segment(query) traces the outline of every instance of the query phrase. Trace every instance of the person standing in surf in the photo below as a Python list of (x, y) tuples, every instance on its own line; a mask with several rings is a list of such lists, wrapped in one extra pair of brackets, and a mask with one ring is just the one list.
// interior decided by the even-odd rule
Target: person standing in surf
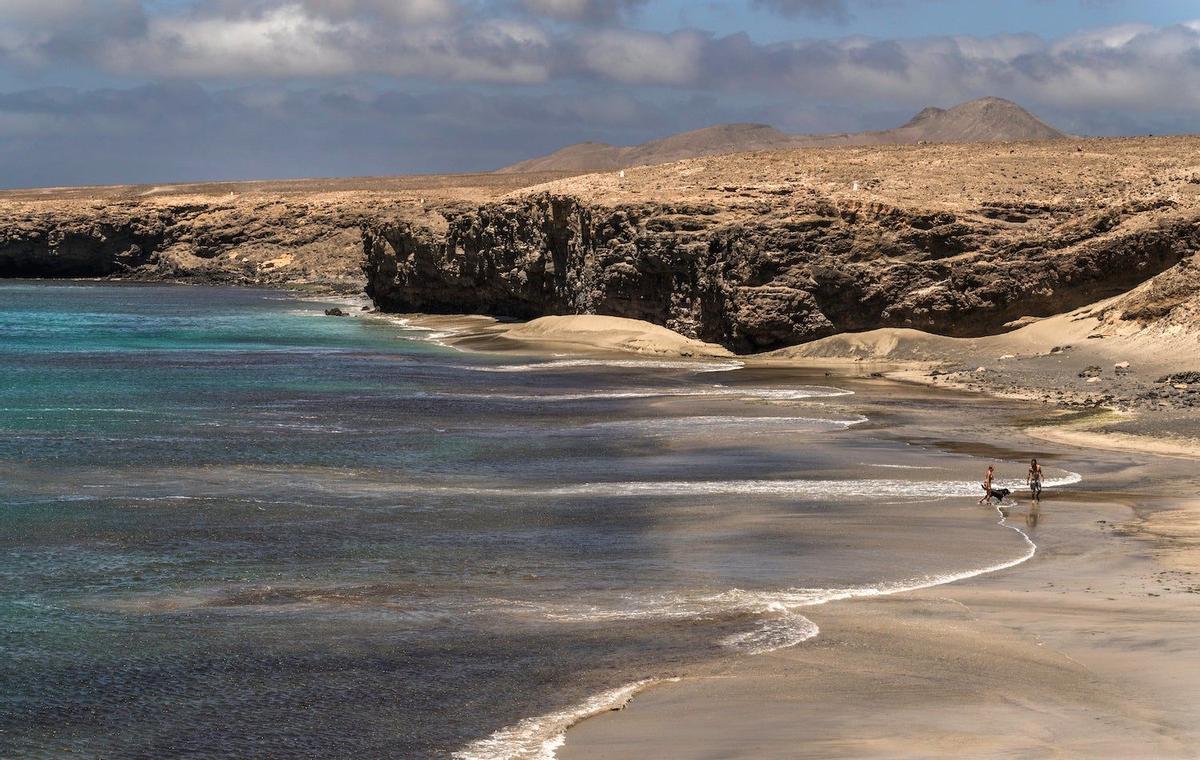
[(981, 505), (990, 500), (993, 495), (992, 489), (994, 478), (994, 466), (989, 465), (986, 471), (982, 485), (985, 493), (983, 497), (977, 502)]
[(1040, 501), (1040, 495), (1042, 488), (1043, 474), (1042, 470), (1035, 457), (1031, 461), (1027, 476), (1027, 484), (1030, 488), (1034, 502)]

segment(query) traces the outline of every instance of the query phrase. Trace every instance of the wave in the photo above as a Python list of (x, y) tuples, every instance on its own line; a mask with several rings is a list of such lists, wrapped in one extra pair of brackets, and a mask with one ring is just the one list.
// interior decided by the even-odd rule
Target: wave
[(457, 760), (510, 760), (517, 758), (532, 760), (551, 760), (565, 741), (565, 730), (590, 717), (608, 711), (621, 709), (639, 692), (652, 685), (659, 683), (676, 682), (677, 678), (665, 679), (646, 679), (602, 692), (573, 707), (541, 716), (524, 719), (510, 727), (502, 729), (483, 739), (473, 742), (451, 756)]
[[(952, 573), (922, 576), (896, 581), (838, 589), (794, 589), (758, 592), (734, 589), (714, 595), (668, 599), (649, 600), (639, 609), (613, 610), (593, 610), (572, 616), (547, 611), (550, 619), (595, 621), (653, 617), (660, 618), (700, 617), (721, 613), (756, 613), (770, 616), (754, 629), (725, 637), (719, 643), (729, 648), (753, 655), (793, 646), (819, 635), (819, 626), (795, 610), (836, 601), (891, 595), (936, 587), (1014, 567), (1027, 561), (1035, 555), (1037, 547), (1025, 531), (1009, 524), (1000, 506), (995, 508), (1000, 517), (998, 524), (1019, 534), (1025, 546), (1024, 551), (1014, 559)], [(601, 693), (575, 706), (542, 716), (526, 719), (471, 744), (453, 755), (457, 760), (495, 760), (521, 758), (552, 760), (565, 741), (565, 731), (584, 719), (608, 710), (621, 708), (641, 690), (655, 683), (655, 679), (646, 679)]]
[[(946, 574), (928, 575), (874, 585), (867, 585), (842, 589), (795, 589), (780, 593), (772, 592), (742, 592), (738, 590), (726, 592), (743, 598), (742, 608), (753, 607), (756, 600), (763, 612), (780, 612), (781, 616), (774, 625), (768, 624), (762, 629), (724, 639), (722, 643), (733, 648), (741, 648), (751, 654), (755, 654), (774, 650), (811, 638), (819, 633), (819, 628), (809, 620), (792, 612), (792, 608), (816, 606), (836, 601), (892, 595), (936, 587), (1008, 569), (1026, 562), (1035, 555), (1037, 546), (1025, 531), (1008, 523), (1003, 511), (997, 505), (996, 510), (1000, 517), (997, 524), (1015, 532), (1022, 538), (1026, 549), (1016, 558), (981, 567)], [(782, 635), (775, 633), (781, 629)]]
[(709, 434), (720, 428), (732, 428), (744, 433), (748, 428), (763, 432), (783, 433), (823, 426), (844, 429), (870, 421), (864, 416), (858, 415), (848, 419), (835, 419), (808, 417), (758, 417), (736, 416), (697, 416), (602, 422), (585, 425), (584, 429), (629, 429), (641, 431), (659, 431), (672, 433), (689, 432)]
[(123, 413), (138, 413), (159, 414), (157, 410), (123, 408), (121, 407), (82, 407), (58, 406), (56, 407), (0, 407), (0, 412), (100, 412)]
[[(974, 481), (948, 480), (915, 481), (891, 479), (799, 479), (777, 480), (759, 479), (754, 480), (686, 481), (602, 481), (572, 484), (566, 486), (490, 488), (429, 487), (429, 491), (483, 494), (533, 496), (596, 496), (600, 497), (714, 495), (806, 496), (828, 498), (868, 498), (899, 495), (939, 499), (980, 495), (980, 484)], [(1044, 479), (1043, 488), (1051, 488), (1078, 483), (1083, 479), (1078, 473), (1065, 471), (1061, 477)], [(1023, 480), (996, 480), (995, 487), (1008, 488), (1012, 493), (1028, 489)]]
[(536, 402), (594, 400), (669, 397), (712, 397), (775, 400), (801, 400), (813, 398), (829, 398), (853, 395), (853, 391), (825, 386), (807, 386), (795, 388), (763, 388), (716, 385), (711, 386), (688, 388), (644, 388), (615, 391), (587, 391), (571, 393), (550, 393), (544, 394), (522, 393), (483, 393), (475, 394), (453, 393), (435, 393), (428, 396), (442, 398), (468, 399), (476, 398)]
[(390, 323), (414, 334), (403, 336), (405, 340), (432, 343), (442, 347), (462, 350), (445, 341), (469, 331), (465, 328), (460, 330), (448, 329), (444, 327), (436, 328), (414, 323), (411, 318), (376, 312), (363, 312), (361, 316), (372, 321)]
[(509, 365), (490, 366), (473, 366), (465, 368), (474, 371), (504, 373), (513, 373), (589, 367), (636, 368), (661, 369), (684, 369), (696, 372), (722, 372), (738, 370), (745, 367), (745, 363), (737, 360), (719, 361), (687, 360), (623, 359), (562, 359), (549, 361)]

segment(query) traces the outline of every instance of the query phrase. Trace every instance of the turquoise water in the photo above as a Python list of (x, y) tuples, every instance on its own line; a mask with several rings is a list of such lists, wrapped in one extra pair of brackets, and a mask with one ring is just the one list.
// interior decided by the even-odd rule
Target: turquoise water
[(271, 291), (73, 283), (0, 283), (0, 757), (444, 757), (462, 749), (487, 757), (473, 742), (527, 718), (566, 710), (595, 694), (643, 678), (687, 673), (723, 658), (752, 655), (739, 641), (786, 643), (803, 638), (805, 620), (772, 601), (949, 572), (1019, 556), (1025, 545), (970, 506), (947, 508), (944, 497), (975, 493), (959, 473), (980, 468), (966, 457), (920, 451), (921, 470), (878, 469), (919, 456), (861, 414), (865, 399), (793, 374), (656, 363), (565, 363), (546, 358), (465, 353), (430, 342), (428, 333), (366, 318), (324, 318), (322, 304)]

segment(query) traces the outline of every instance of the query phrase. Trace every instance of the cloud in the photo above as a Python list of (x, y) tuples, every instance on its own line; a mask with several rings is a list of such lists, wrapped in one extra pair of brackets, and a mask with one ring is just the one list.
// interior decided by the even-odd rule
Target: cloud
[(668, 84), (683, 85), (695, 83), (701, 67), (701, 57), (707, 41), (706, 35), (680, 31), (670, 36), (623, 30), (604, 30), (582, 36), (577, 42), (582, 70), (601, 79), (630, 84)]
[(585, 133), (625, 145), (676, 132), (706, 118), (736, 118), (737, 112), (723, 110), (711, 99), (693, 97), (635, 97), (617, 88), (579, 99), (572, 91), (491, 94), (468, 90), (445, 91), (432, 98), (424, 90), (376, 90), (358, 85), (331, 85), (297, 90), (271, 84), (212, 91), (194, 84), (174, 83), (123, 89), (45, 88), (0, 96), (0, 168), (3, 186), (183, 181), (273, 177), (361, 175), (488, 170), (577, 141)]
[(562, 21), (596, 24), (614, 23), (637, 8), (646, 4), (649, 0), (523, 0), (522, 5), (529, 13)]
[(87, 60), (99, 50), (115, 41), (139, 36), (145, 32), (147, 17), (139, 0), (59, 0), (52, 2), (37, 0), (0, 0), (0, 64), (26, 68), (44, 67), (60, 60), (73, 61)]
[[(106, 71), (127, 77), (214, 80), (311, 78), (379, 74), (447, 81), (541, 83), (549, 76), (545, 60), (551, 39), (540, 26), (516, 18), (483, 18), (461, 23), (451, 12), (457, 4), (424, 0), (393, 3), (334, 0), (310, 0), (303, 4), (263, 4), (247, 9), (243, 5), (226, 12), (220, 4), (197, 12), (151, 17), (143, 36), (114, 39), (94, 54), (95, 63)], [(386, 24), (373, 14), (409, 20)]]
[(446, 22), (460, 16), (464, 11), (461, 5), (455, 0), (303, 0), (302, 6), (313, 14), (337, 20), (367, 17), (373, 17), (387, 21), (403, 23), (413, 23)]
[(220, 16), (169, 16), (152, 18), (143, 37), (114, 41), (99, 54), (100, 62), (111, 71), (123, 74), (147, 74), (154, 77), (289, 76), (337, 75), (355, 71), (357, 67), (346, 37), (359, 37), (363, 31), (351, 22), (339, 24), (306, 13), (301, 6), (287, 5), (270, 9), (258, 15), (229, 18)]
[[(1200, 78), (1200, 21), (1168, 26), (1137, 24), (1091, 29), (1053, 40), (1030, 34), (883, 39), (857, 36), (761, 43), (744, 33), (718, 34), (692, 29), (653, 31), (630, 27), (640, 0), (201, 0), (148, 3), (136, 0), (0, 0), (0, 72), (10, 81), (35, 81), (27, 72), (52, 71), (40, 81), (92, 83), (77, 89), (31, 89), (0, 96), (0, 182), (19, 184), (305, 174), (488, 169), (586, 138), (626, 144), (723, 121), (761, 121), (800, 131), (835, 131), (893, 126), (926, 105), (946, 106), (985, 94), (1009, 97), (1071, 132), (1192, 132), (1200, 109), (1200, 91), (1182, 85)], [(844, 3), (775, 2), (776, 10), (833, 18), (842, 6), (852, 12), (886, 0), (848, 0)]]
[[(617, 84), (748, 95), (818, 98), (834, 102), (943, 103), (993, 93), (1032, 103), (1174, 109), (1195, 108), (1200, 95), (1175, 85), (1200, 76), (1200, 23), (1169, 26), (1126, 25), (1090, 30), (1052, 41), (1034, 35), (950, 36), (895, 40), (855, 37), (760, 44), (744, 34), (719, 35), (693, 30), (660, 32), (632, 29), (618, 22), (643, 0), (518, 0), (493, 4), (461, 0), (203, 0), (149, 13), (137, 0), (63, 0), (58, 3), (0, 0), (0, 65), (26, 69), (40, 65), (79, 68), (132, 81), (182, 80), (230, 85), (245, 81), (385, 77), (436, 83), (528, 86), (571, 82), (588, 87)], [(839, 0), (753, 0), (783, 12), (831, 16), (881, 0), (859, 0), (856, 7)]]

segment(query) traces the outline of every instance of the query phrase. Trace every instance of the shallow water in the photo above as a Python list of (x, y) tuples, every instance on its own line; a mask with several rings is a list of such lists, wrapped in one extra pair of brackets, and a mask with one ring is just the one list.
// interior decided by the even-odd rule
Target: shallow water
[(687, 673), (707, 662), (801, 641), (815, 630), (800, 611), (817, 601), (927, 583), (1024, 557), (1025, 537), (997, 526), (995, 513), (975, 507), (977, 460), (899, 443), (861, 411), (868, 399), (793, 373), (739, 370), (737, 363), (573, 360), (464, 353), (439, 345), (427, 333), (379, 320), (322, 317), (323, 305), (271, 291), (13, 282), (0, 287), (0, 756), (158, 757), (184, 753), (207, 757), (284, 756), (439, 757), (467, 747), (474, 756), (501, 756), (521, 746), (540, 753), (560, 725), (535, 718), (587, 709), (588, 701), (640, 680)]

